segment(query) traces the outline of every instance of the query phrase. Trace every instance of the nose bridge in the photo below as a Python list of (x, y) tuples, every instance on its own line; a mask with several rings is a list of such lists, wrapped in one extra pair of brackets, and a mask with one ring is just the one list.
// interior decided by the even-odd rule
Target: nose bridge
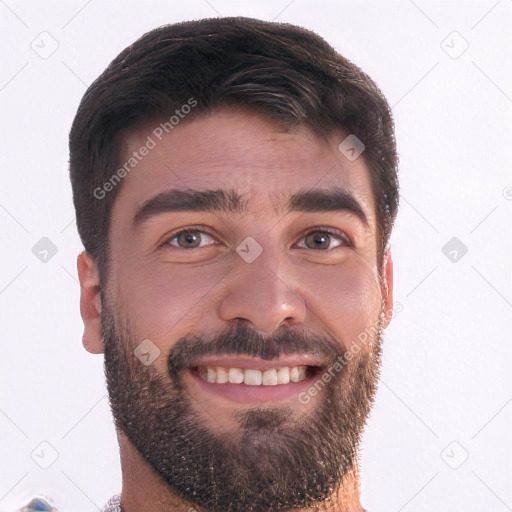
[[(258, 330), (268, 334), (272, 332), (282, 324), (286, 324), (290, 327), (304, 322), (306, 315), (306, 303), (295, 288), (290, 264), (278, 246), (267, 237), (264, 242), (258, 243), (261, 248), (260, 254), (252, 261), (244, 258), (244, 253), (238, 258), (232, 270), (232, 277), (228, 279), (227, 289), (221, 300), (219, 315), (224, 321), (239, 319), (247, 320)], [(254, 249), (249, 242), (249, 252)], [(242, 242), (242, 249), (248, 249)]]
[(286, 264), (281, 256), (275, 248), (272, 249), (266, 248), (259, 257), (252, 264), (242, 264), (241, 272), (246, 282), (253, 291), (252, 295), (257, 295), (268, 300), (269, 305), (276, 301), (283, 300), (283, 298), (292, 292), (290, 288), (294, 285), (290, 282), (290, 276), (287, 277)]

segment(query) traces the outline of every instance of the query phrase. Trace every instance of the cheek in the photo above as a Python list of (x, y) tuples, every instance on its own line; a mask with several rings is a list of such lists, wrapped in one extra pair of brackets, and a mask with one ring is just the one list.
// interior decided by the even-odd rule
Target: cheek
[(378, 275), (375, 268), (368, 266), (363, 262), (355, 262), (335, 268), (326, 268), (316, 274), (314, 284), (309, 290), (309, 299), (308, 304), (312, 312), (313, 322), (320, 320), (324, 325), (342, 339), (344, 343), (349, 343), (356, 338), (369, 327), (376, 325), (381, 306), (381, 293)]
[(171, 343), (190, 333), (190, 328), (198, 319), (193, 316), (200, 310), (204, 311), (204, 303), (212, 299), (217, 283), (221, 284), (222, 274), (213, 272), (211, 267), (180, 268), (175, 265), (163, 264), (158, 268), (154, 265), (146, 265), (138, 267), (128, 268), (118, 278), (122, 286), (121, 292), (124, 312), (134, 318), (138, 337), (151, 339), (161, 350), (168, 354)]

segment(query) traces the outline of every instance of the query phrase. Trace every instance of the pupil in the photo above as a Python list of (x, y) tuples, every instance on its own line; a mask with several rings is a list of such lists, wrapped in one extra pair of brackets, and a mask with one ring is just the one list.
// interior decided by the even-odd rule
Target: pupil
[(327, 238), (323, 235), (319, 235), (321, 236), (317, 237), (318, 245), (320, 245), (324, 243), (326, 239)]
[(182, 236), (182, 240), (186, 243), (184, 244), (193, 245), (195, 241), (197, 241), (199, 237), (198, 236), (197, 234), (193, 234), (189, 233), (187, 234), (183, 234)]
[(312, 235), (314, 241), (312, 245), (315, 247), (327, 248), (329, 244), (329, 238), (324, 234), (315, 234), (317, 235)]

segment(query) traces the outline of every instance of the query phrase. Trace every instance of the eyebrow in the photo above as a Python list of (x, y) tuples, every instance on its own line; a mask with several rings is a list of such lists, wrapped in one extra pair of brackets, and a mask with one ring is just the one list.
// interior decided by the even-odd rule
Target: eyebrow
[[(165, 213), (185, 211), (202, 212), (219, 212), (231, 214), (246, 214), (248, 204), (236, 191), (219, 189), (214, 190), (172, 189), (171, 190), (160, 193), (144, 202), (134, 215), (133, 227), (135, 228), (150, 219)], [(289, 199), (287, 212), (346, 212), (354, 214), (366, 227), (368, 222), (365, 212), (359, 203), (349, 191), (342, 188), (334, 188), (330, 189), (311, 189), (296, 191)]]
[(312, 189), (299, 191), (293, 194), (290, 199), (289, 211), (316, 212), (346, 212), (354, 214), (365, 226), (368, 226), (368, 219), (361, 205), (351, 193), (345, 189), (336, 187), (331, 189)]

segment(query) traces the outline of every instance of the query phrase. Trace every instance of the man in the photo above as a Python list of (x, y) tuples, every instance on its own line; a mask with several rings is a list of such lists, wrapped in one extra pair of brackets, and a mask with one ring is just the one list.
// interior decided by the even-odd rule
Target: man
[(130, 512), (172, 512), (299, 511), (313, 510), (362, 511), (359, 496), (358, 446), (373, 401), (379, 373), (382, 334), (392, 313), (392, 263), (388, 242), (398, 206), (397, 157), (389, 104), (371, 79), (314, 33), (294, 26), (242, 18), (219, 18), (164, 26), (150, 32), (123, 51), (85, 93), (70, 133), (70, 169), (78, 229), (85, 248), (78, 258), (85, 349), (104, 354), (107, 385), (120, 446), (123, 480), (121, 494), (110, 501), (106, 510)]

